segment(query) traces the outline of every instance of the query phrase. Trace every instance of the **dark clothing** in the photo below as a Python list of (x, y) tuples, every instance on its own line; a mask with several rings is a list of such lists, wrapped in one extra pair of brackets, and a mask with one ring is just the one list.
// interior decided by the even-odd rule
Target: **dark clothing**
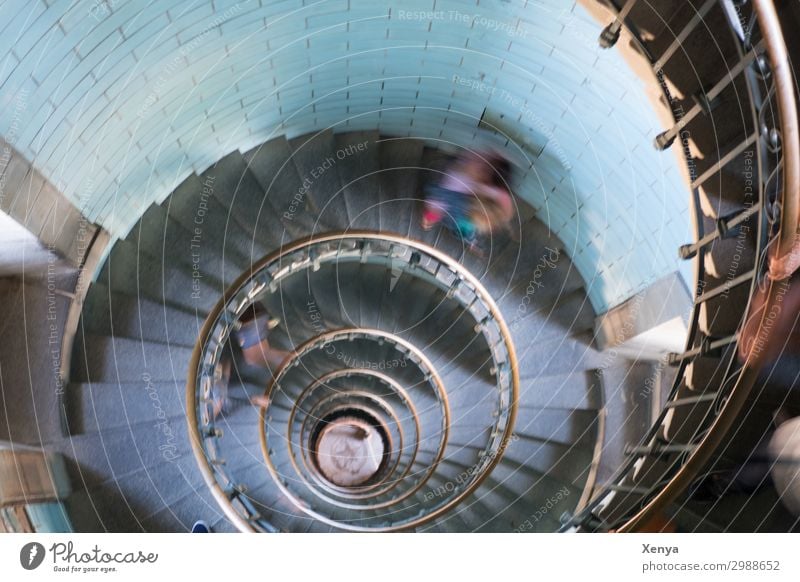
[(471, 201), (470, 196), (463, 193), (450, 190), (437, 185), (427, 185), (426, 190), (426, 202), (428, 206), (437, 209), (441, 214), (439, 219), (444, 226), (468, 242), (474, 242), (476, 238), (476, 230), (469, 217)]

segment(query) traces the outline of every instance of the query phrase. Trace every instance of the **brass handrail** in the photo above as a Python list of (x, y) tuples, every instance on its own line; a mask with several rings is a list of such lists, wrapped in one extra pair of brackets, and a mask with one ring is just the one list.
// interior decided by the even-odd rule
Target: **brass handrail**
[[(309, 347), (319, 343), (324, 345), (329, 342), (334, 341), (337, 336), (346, 336), (356, 333), (379, 338), (383, 340), (403, 347), (422, 361), (423, 367), (432, 377), (432, 384), (435, 388), (442, 407), (443, 417), (443, 428), (437, 453), (426, 471), (426, 478), (418, 481), (415, 486), (389, 501), (371, 505), (366, 509), (376, 509), (385, 507), (411, 496), (422, 487), (438, 466), (443, 458), (449, 437), (450, 425), (450, 410), (449, 401), (445, 387), (432, 363), (416, 348), (410, 343), (395, 335), (380, 330), (360, 328), (329, 331), (312, 339), (298, 349), (298, 355), (307, 352)], [(329, 525), (352, 531), (391, 531), (399, 528), (393, 527), (382, 530), (352, 526), (330, 519), (321, 514), (310, 509), (290, 491), (284, 486), (270, 457), (266, 431), (265, 410), (262, 409), (259, 429), (262, 452), (268, 469), (276, 484), (296, 507), (302, 511)], [(284, 362), (276, 373), (267, 390), (267, 395), (270, 395), (275, 385), (280, 383), (283, 374), (296, 358), (293, 358)], [(359, 505), (339, 502), (340, 507), (350, 509), (360, 509)], [(415, 526), (405, 524), (403, 529)], [(290, 454), (290, 461), (296, 466)], [(287, 433), (287, 441), (291, 441)]]
[(787, 278), (800, 267), (800, 184), (800, 141), (795, 84), (790, 65), (787, 49), (776, 9), (772, 0), (753, 0), (753, 4), (764, 39), (776, 90), (776, 100), (781, 130), (781, 145), (783, 152), (783, 172), (780, 229), (776, 236), (777, 253), (770, 261), (769, 269), (770, 277), (774, 280), (782, 280)]
[[(312, 457), (314, 450), (301, 446), (301, 459), (304, 470), (309, 474), (315, 485), (324, 491), (344, 499), (362, 499), (376, 497), (383, 493), (379, 488), (386, 487), (386, 482), (400, 464), (404, 443), (404, 434), (399, 430), (399, 437), (398, 454), (391, 467), (385, 470), (385, 475), (377, 481), (363, 485), (355, 485), (351, 487), (329, 484)], [(386, 401), (380, 397), (363, 390), (356, 390), (351, 392), (345, 392), (328, 395), (319, 403), (304, 421), (301, 430), (301, 442), (307, 442), (303, 435), (310, 433), (313, 429), (309, 427), (310, 415), (315, 413), (320, 406), (330, 406), (327, 412), (336, 412), (351, 409), (352, 404), (340, 404), (333, 406), (335, 400), (346, 400), (354, 397), (372, 401), (398, 425), (400, 419)], [(303, 474), (299, 465), (290, 451), (290, 460), (297, 474), (306, 485), (310, 486), (307, 476)], [(404, 471), (404, 474), (390, 482), (389, 488), (400, 482), (408, 471)], [(406, 464), (409, 471), (411, 467), (413, 461)]]
[[(395, 234), (367, 231), (336, 231), (323, 234), (311, 235), (282, 246), (255, 262), (250, 269), (244, 272), (225, 290), (204, 321), (190, 359), (186, 388), (187, 421), (192, 450), (204, 480), (212, 495), (236, 528), (243, 532), (259, 531), (258, 527), (239, 513), (218, 482), (211, 464), (206, 456), (197, 416), (197, 389), (202, 357), (211, 338), (211, 333), (225, 314), (228, 304), (257, 274), (283, 256), (313, 244), (363, 239), (373, 239), (380, 242), (398, 244), (424, 253), (456, 273), (459, 279), (468, 283), (479, 297), (499, 332), (499, 342), (506, 346), (507, 363), (510, 374), (510, 398), (507, 404), (508, 410), (507, 421), (499, 440), (501, 452), (507, 448), (512, 435), (519, 395), (519, 375), (518, 362), (510, 331), (496, 303), (477, 278), (455, 260), (441, 252), (423, 243)], [(501, 459), (502, 455), (490, 455), (488, 463), (475, 483), (475, 487), (479, 486)], [(428, 519), (433, 519), (451, 507), (447, 505)], [(390, 531), (392, 527), (385, 530), (375, 529), (370, 531)]]
[[(411, 456), (408, 460), (406, 468), (393, 482), (397, 483), (409, 473), (418, 453), (419, 443), (422, 433), (418, 412), (407, 391), (397, 382), (388, 376), (374, 370), (349, 368), (328, 373), (317, 379), (296, 398), (298, 402), (302, 401), (305, 394), (313, 390), (318, 386), (325, 385), (341, 377), (348, 377), (354, 375), (369, 377), (373, 378), (390, 387), (404, 400), (414, 422), (416, 439)], [(379, 494), (391, 489), (395, 484), (390, 483), (388, 488), (383, 480), (368, 487), (356, 488), (359, 493), (366, 490), (377, 490)], [(356, 494), (351, 495), (343, 488), (334, 487), (317, 479), (317, 485), (328, 490), (336, 491), (340, 496), (357, 498)], [(290, 427), (296, 414), (296, 408), (292, 409), (287, 425)], [(404, 446), (402, 439), (400, 445), (400, 453), (395, 463), (395, 468), (399, 464)], [(294, 457), (290, 455), (290, 460), (294, 466), (297, 473), (301, 474)], [(401, 434), (401, 439), (403, 435), (400, 423), (396, 421)], [(303, 462), (306, 463), (306, 454), (303, 450)]]
[[(783, 182), (780, 200), (782, 207), (780, 229), (770, 244), (778, 244), (776, 256), (790, 266), (787, 272), (771, 273), (766, 282), (766, 306), (758, 319), (758, 336), (763, 342), (769, 333), (770, 307), (779, 304), (780, 294), (785, 293), (785, 280), (800, 264), (800, 237), (798, 233), (798, 214), (800, 210), (800, 153), (795, 95), (786, 49), (775, 6), (770, 0), (754, 0), (754, 6), (765, 44), (776, 87), (783, 151)], [(735, 377), (736, 381), (722, 399), (712, 422), (680, 466), (663, 486), (644, 500), (642, 505), (625, 517), (615, 531), (622, 532), (638, 531), (681, 495), (708, 463), (712, 461), (744, 407), (759, 373), (759, 366), (752, 351)], [(611, 500), (609, 488), (598, 490), (581, 517), (591, 523), (595, 516), (592, 511), (602, 506), (604, 500)], [(626, 22), (626, 26), (631, 32), (643, 55), (652, 61), (652, 57), (636, 33), (633, 23)], [(618, 483), (634, 465), (632, 457), (615, 475), (610, 483)], [(662, 423), (663, 414), (649, 431), (643, 443), (648, 442)], [(689, 337), (690, 343), (696, 334), (696, 314), (694, 312)], [(748, 321), (751, 304), (746, 307), (739, 329)], [(696, 261), (696, 274), (703, 273), (699, 257)], [(573, 523), (580, 525), (581, 519), (573, 520), (565, 526), (564, 531)], [(757, 275), (751, 285), (751, 291), (757, 287)], [(681, 363), (681, 371), (685, 373), (685, 366)], [(670, 397), (675, 397), (675, 386)], [(662, 85), (666, 95), (669, 91)]]
[[(792, 271), (772, 274), (767, 279), (767, 299), (758, 324), (758, 337), (763, 338), (768, 335), (771, 325), (767, 325), (771, 311), (769, 307), (779, 305), (782, 285), (778, 282), (788, 277), (800, 264), (800, 238), (798, 234), (798, 212), (800, 208), (800, 147), (798, 143), (798, 123), (794, 83), (789, 65), (787, 50), (774, 4), (771, 0), (752, 0), (766, 48), (776, 88), (777, 103), (782, 131), (783, 165), (784, 180), (781, 191), (782, 210), (780, 228), (773, 243), (778, 245), (778, 257), (789, 257), (793, 265)], [(618, 530), (622, 533), (635, 531), (680, 495), (713, 458), (741, 413), (760, 372), (760, 365), (754, 363), (756, 356), (752, 351), (744, 363), (736, 382), (709, 429), (685, 463), (664, 488)], [(749, 317), (747, 311), (741, 322), (745, 323)]]

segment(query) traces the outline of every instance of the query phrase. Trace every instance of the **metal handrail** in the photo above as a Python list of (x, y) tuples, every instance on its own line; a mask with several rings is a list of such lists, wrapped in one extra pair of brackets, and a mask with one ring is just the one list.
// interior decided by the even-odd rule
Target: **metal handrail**
[[(275, 386), (279, 385), (285, 372), (291, 368), (293, 361), (312, 351), (317, 344), (324, 346), (336, 340), (338, 336), (348, 337), (356, 334), (366, 337), (373, 337), (402, 347), (420, 359), (425, 375), (431, 377), (430, 383), (434, 388), (442, 408), (442, 431), (437, 453), (425, 472), (425, 478), (421, 479), (410, 489), (386, 502), (372, 504), (367, 507), (339, 502), (339, 507), (350, 509), (376, 509), (385, 507), (398, 502), (412, 495), (421, 488), (434, 472), (443, 458), (449, 437), (451, 415), (448, 396), (445, 387), (432, 363), (410, 343), (392, 334), (374, 329), (355, 328), (328, 332), (314, 338), (298, 349), (298, 355), (284, 363), (276, 373), (267, 390), (267, 395), (270, 396)], [(262, 410), (262, 421), (260, 425), (260, 435), (262, 451), (269, 470), (276, 484), (298, 508), (319, 520), (337, 527), (353, 531), (375, 531), (375, 528), (358, 528), (329, 519), (318, 512), (313, 511), (282, 484), (271, 458), (266, 431), (266, 410)], [(286, 441), (292, 443), (288, 432), (292, 426), (288, 423)], [(291, 463), (297, 468), (291, 455), (290, 456)], [(298, 470), (301, 480), (306, 481)], [(404, 524), (404, 529), (413, 526)], [(330, 504), (335, 502), (327, 498)]]
[[(726, 368), (725, 378), (735, 381), (727, 392), (720, 389), (712, 403), (716, 415), (704, 431), (695, 432), (692, 447), (686, 455), (674, 461), (679, 467), (666, 483), (659, 483), (648, 489), (639, 508), (628, 513), (615, 531), (622, 532), (638, 531), (683, 493), (696, 477), (712, 460), (739, 416), (760, 371), (749, 356), (741, 369), (730, 375), (735, 359), (735, 354)], [(788, 66), (786, 50), (774, 5), (770, 0), (754, 0), (756, 14), (766, 40), (767, 52), (779, 96), (778, 103), (783, 141), (783, 164), (784, 180), (780, 199), (783, 209), (779, 231), (771, 244), (779, 243), (777, 256), (800, 262), (800, 239), (797, 235), (800, 188), (797, 116), (793, 82)], [(640, 456), (631, 456), (609, 481), (610, 485), (597, 491), (592, 500), (580, 514), (570, 519), (561, 530), (566, 531), (584, 524), (599, 525), (595, 513), (617, 493), (613, 490), (634, 470)], [(767, 320), (771, 305), (776, 305), (780, 294), (777, 281), (789, 275), (782, 273), (776, 277), (767, 277), (767, 306), (759, 319), (759, 334), (768, 333)], [(755, 275), (750, 284), (750, 296), (757, 286), (757, 268), (762, 251), (760, 241), (769, 235), (762, 230), (766, 212), (764, 182), (759, 182), (761, 204)], [(686, 351), (695, 350), (699, 336), (697, 327), (699, 306), (697, 302), (691, 318)], [(653, 442), (665, 419), (669, 407), (665, 406), (658, 418), (641, 441), (645, 449)], [(675, 401), (688, 361), (681, 360), (678, 374), (667, 402)], [(702, 224), (697, 218), (699, 206), (695, 198), (695, 227), (697, 240), (703, 239)], [(697, 258), (695, 268), (698, 282), (703, 280), (702, 258)], [(644, 46), (632, 23), (625, 22), (639, 46)], [(740, 328), (747, 321), (750, 308), (749, 303), (740, 323)], [(669, 102), (670, 98), (668, 87), (662, 82), (662, 88)], [(640, 51), (653, 63), (652, 56), (645, 50)], [(758, 113), (753, 107), (754, 118), (758, 123)], [(682, 118), (675, 116), (676, 127)], [(748, 77), (748, 89), (754, 90)], [(601, 527), (610, 527), (600, 521)], [(741, 39), (746, 44), (750, 39)]]
[[(373, 379), (390, 388), (405, 404), (413, 421), (415, 437), (410, 457), (406, 461), (406, 468), (402, 473), (387, 484), (386, 480), (399, 466), (402, 455), (405, 450), (404, 441), (405, 436), (398, 418), (394, 417), (400, 436), (399, 453), (392, 467), (384, 478), (377, 482), (368, 486), (350, 488), (346, 488), (330, 485), (313, 474), (313, 464), (308, 458), (307, 451), (303, 448), (301, 458), (306, 471), (312, 471), (312, 476), (319, 487), (345, 498), (357, 498), (365, 492), (375, 495), (383, 493), (401, 481), (410, 471), (417, 457), (422, 431), (417, 410), (407, 391), (397, 382), (388, 376), (379, 372), (367, 369), (349, 368), (328, 373), (317, 379), (302, 392), (297, 398), (297, 402), (302, 402), (306, 394), (311, 392), (320, 386), (326, 386), (340, 378), (363, 377)], [(297, 407), (293, 407), (286, 425), (291, 428), (296, 415)], [(290, 460), (299, 475), (300, 469), (292, 454)], [(311, 416), (313, 411), (307, 411), (307, 417)], [(301, 441), (305, 440), (302, 435), (301, 430)]]
[[(298, 270), (317, 265), (324, 260), (345, 258), (341, 255), (306, 257), (302, 264), (289, 264), (270, 274), (267, 269), (289, 255), (305, 248), (326, 243), (365, 243), (390, 244), (390, 259), (393, 258), (391, 244), (410, 250), (408, 269), (414, 269), (415, 276), (422, 276), (438, 284), (452, 296), (457, 296), (466, 288), (472, 297), (467, 309), (482, 309), (481, 316), (472, 313), (477, 322), (476, 329), (484, 335), (496, 361), (495, 372), (498, 384), (508, 384), (507, 390), (500, 392), (500, 408), (507, 410), (505, 426), (494, 435), (502, 452), (507, 448), (513, 431), (519, 392), (519, 376), (518, 363), (510, 332), (497, 305), (476, 277), (452, 258), (424, 244), (399, 235), (361, 231), (346, 231), (313, 235), (283, 246), (258, 261), (247, 271), (242, 273), (224, 292), (203, 323), (189, 363), (186, 390), (187, 420), (192, 450), (205, 482), (228, 519), (241, 531), (276, 531), (272, 525), (242, 503), (247, 515), (243, 516), (234, 506), (229, 494), (219, 482), (230, 483), (230, 478), (223, 475), (219, 466), (213, 463), (216, 454), (212, 447), (206, 448), (200, 424), (198, 390), (202, 388), (201, 379), (207, 380), (211, 374), (210, 363), (218, 359), (239, 313), (252, 303), (252, 298), (276, 280)], [(473, 487), (478, 487), (501, 459), (502, 455), (494, 454), (489, 456)], [(411, 264), (414, 253), (425, 254), (437, 266), (430, 272), (421, 263)], [(451, 507), (447, 505), (429, 516), (425, 521), (433, 519)], [(502, 361), (495, 350), (498, 345), (504, 346)], [(409, 528), (405, 525), (401, 528), (372, 529), (371, 531), (384, 531)], [(487, 327), (487, 322), (493, 322), (494, 328)], [(441, 272), (441, 266), (446, 266), (446, 272)], [(210, 349), (211, 356), (204, 359)], [(219, 327), (219, 334), (214, 336)]]
[[(393, 479), (394, 473), (402, 461), (405, 441), (403, 431), (398, 429), (398, 442), (397, 453), (393, 462), (389, 463), (381, 478), (367, 484), (348, 487), (335, 485), (328, 482), (321, 472), (313, 458), (313, 449), (301, 446), (301, 455), (302, 469), (290, 451), (290, 459), (295, 470), (303, 481), (308, 485), (308, 478), (303, 475), (302, 470), (309, 474), (315, 485), (325, 492), (344, 499), (356, 499), (360, 500), (377, 497), (400, 482), (408, 473), (414, 461), (410, 460), (405, 463), (407, 469), (399, 476)], [(345, 392), (330, 395), (321, 401), (320, 406), (330, 406), (329, 412), (334, 412), (351, 409), (351, 402), (336, 404), (339, 400), (363, 399), (375, 405), (382, 411), (390, 415), (395, 424), (399, 425), (400, 419), (385, 400), (367, 391), (361, 390), (356, 390), (351, 393)], [(309, 434), (313, 429), (310, 425), (310, 412), (301, 428), (301, 442), (306, 442), (302, 433)], [(416, 453), (417, 443), (415, 442), (412, 455)]]
[[(778, 109), (782, 126), (783, 142), (783, 160), (784, 180), (781, 192), (782, 214), (780, 228), (774, 240), (780, 245), (780, 256), (792, 251), (793, 245), (797, 244), (798, 212), (800, 205), (800, 178), (798, 174), (799, 156), (797, 114), (793, 80), (789, 69), (786, 48), (775, 7), (771, 0), (753, 0), (756, 15), (766, 46), (772, 73), (778, 92)], [(752, 353), (739, 372), (736, 384), (731, 388), (714, 421), (685, 463), (662, 490), (643, 508), (617, 531), (623, 532), (635, 531), (680, 495), (713, 458), (742, 411), (760, 372), (759, 367), (753, 365)], [(766, 308), (759, 321), (759, 336), (770, 329), (766, 325), (772, 305), (778, 305), (780, 287), (770, 276), (768, 284)], [(742, 320), (742, 326), (747, 320), (749, 305)], [(756, 282), (751, 287), (751, 296)]]
[[(769, 267), (770, 278), (774, 280), (784, 280), (800, 267), (800, 172), (800, 132), (798, 124), (797, 99), (795, 92), (795, 81), (792, 74), (786, 45), (777, 12), (772, 0), (753, 0), (753, 4), (764, 39), (776, 90), (776, 100), (781, 129), (781, 145), (783, 152), (783, 195), (781, 201), (781, 217), (780, 228), (776, 236), (776, 253)], [(784, 262), (785, 266), (779, 269), (773, 266)]]

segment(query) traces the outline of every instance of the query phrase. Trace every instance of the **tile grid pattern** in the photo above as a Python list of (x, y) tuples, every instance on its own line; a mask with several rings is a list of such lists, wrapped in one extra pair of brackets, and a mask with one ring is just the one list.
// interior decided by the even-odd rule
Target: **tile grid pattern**
[(688, 198), (674, 153), (658, 153), (649, 145), (661, 127), (644, 94), (642, 84), (616, 52), (597, 49), (596, 39), (601, 26), (580, 5), (559, 0), (469, 2), (452, 0), (356, 3), (352, 0), (283, 1), (73, 0), (8, 0), (1, 5), (6, 18), (0, 29), (0, 136), (13, 131), (15, 147), (94, 221), (121, 237), (152, 202), (163, 200), (188, 174), (199, 173), (232, 150), (244, 151), (277, 135), (293, 136), (330, 127), (336, 132), (377, 129), (385, 135), (411, 135), (464, 144), (476, 140), (476, 125), (485, 108), (514, 132), (517, 144), (498, 141), (524, 168), (517, 189), (565, 245), (587, 282), (593, 306), (602, 312), (679, 266), (673, 249), (688, 239)]

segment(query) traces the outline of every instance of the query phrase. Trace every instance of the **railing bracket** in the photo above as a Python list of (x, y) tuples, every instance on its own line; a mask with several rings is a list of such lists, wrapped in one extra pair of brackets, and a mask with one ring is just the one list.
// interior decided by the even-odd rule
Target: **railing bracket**
[(658, 151), (663, 151), (671, 147), (675, 140), (676, 136), (675, 134), (672, 134), (668, 131), (664, 131), (657, 136), (654, 141), (654, 146)]
[(604, 28), (599, 37), (598, 42), (600, 47), (604, 49), (612, 48), (618, 41), (620, 37), (621, 27), (619, 26), (617, 20)]

